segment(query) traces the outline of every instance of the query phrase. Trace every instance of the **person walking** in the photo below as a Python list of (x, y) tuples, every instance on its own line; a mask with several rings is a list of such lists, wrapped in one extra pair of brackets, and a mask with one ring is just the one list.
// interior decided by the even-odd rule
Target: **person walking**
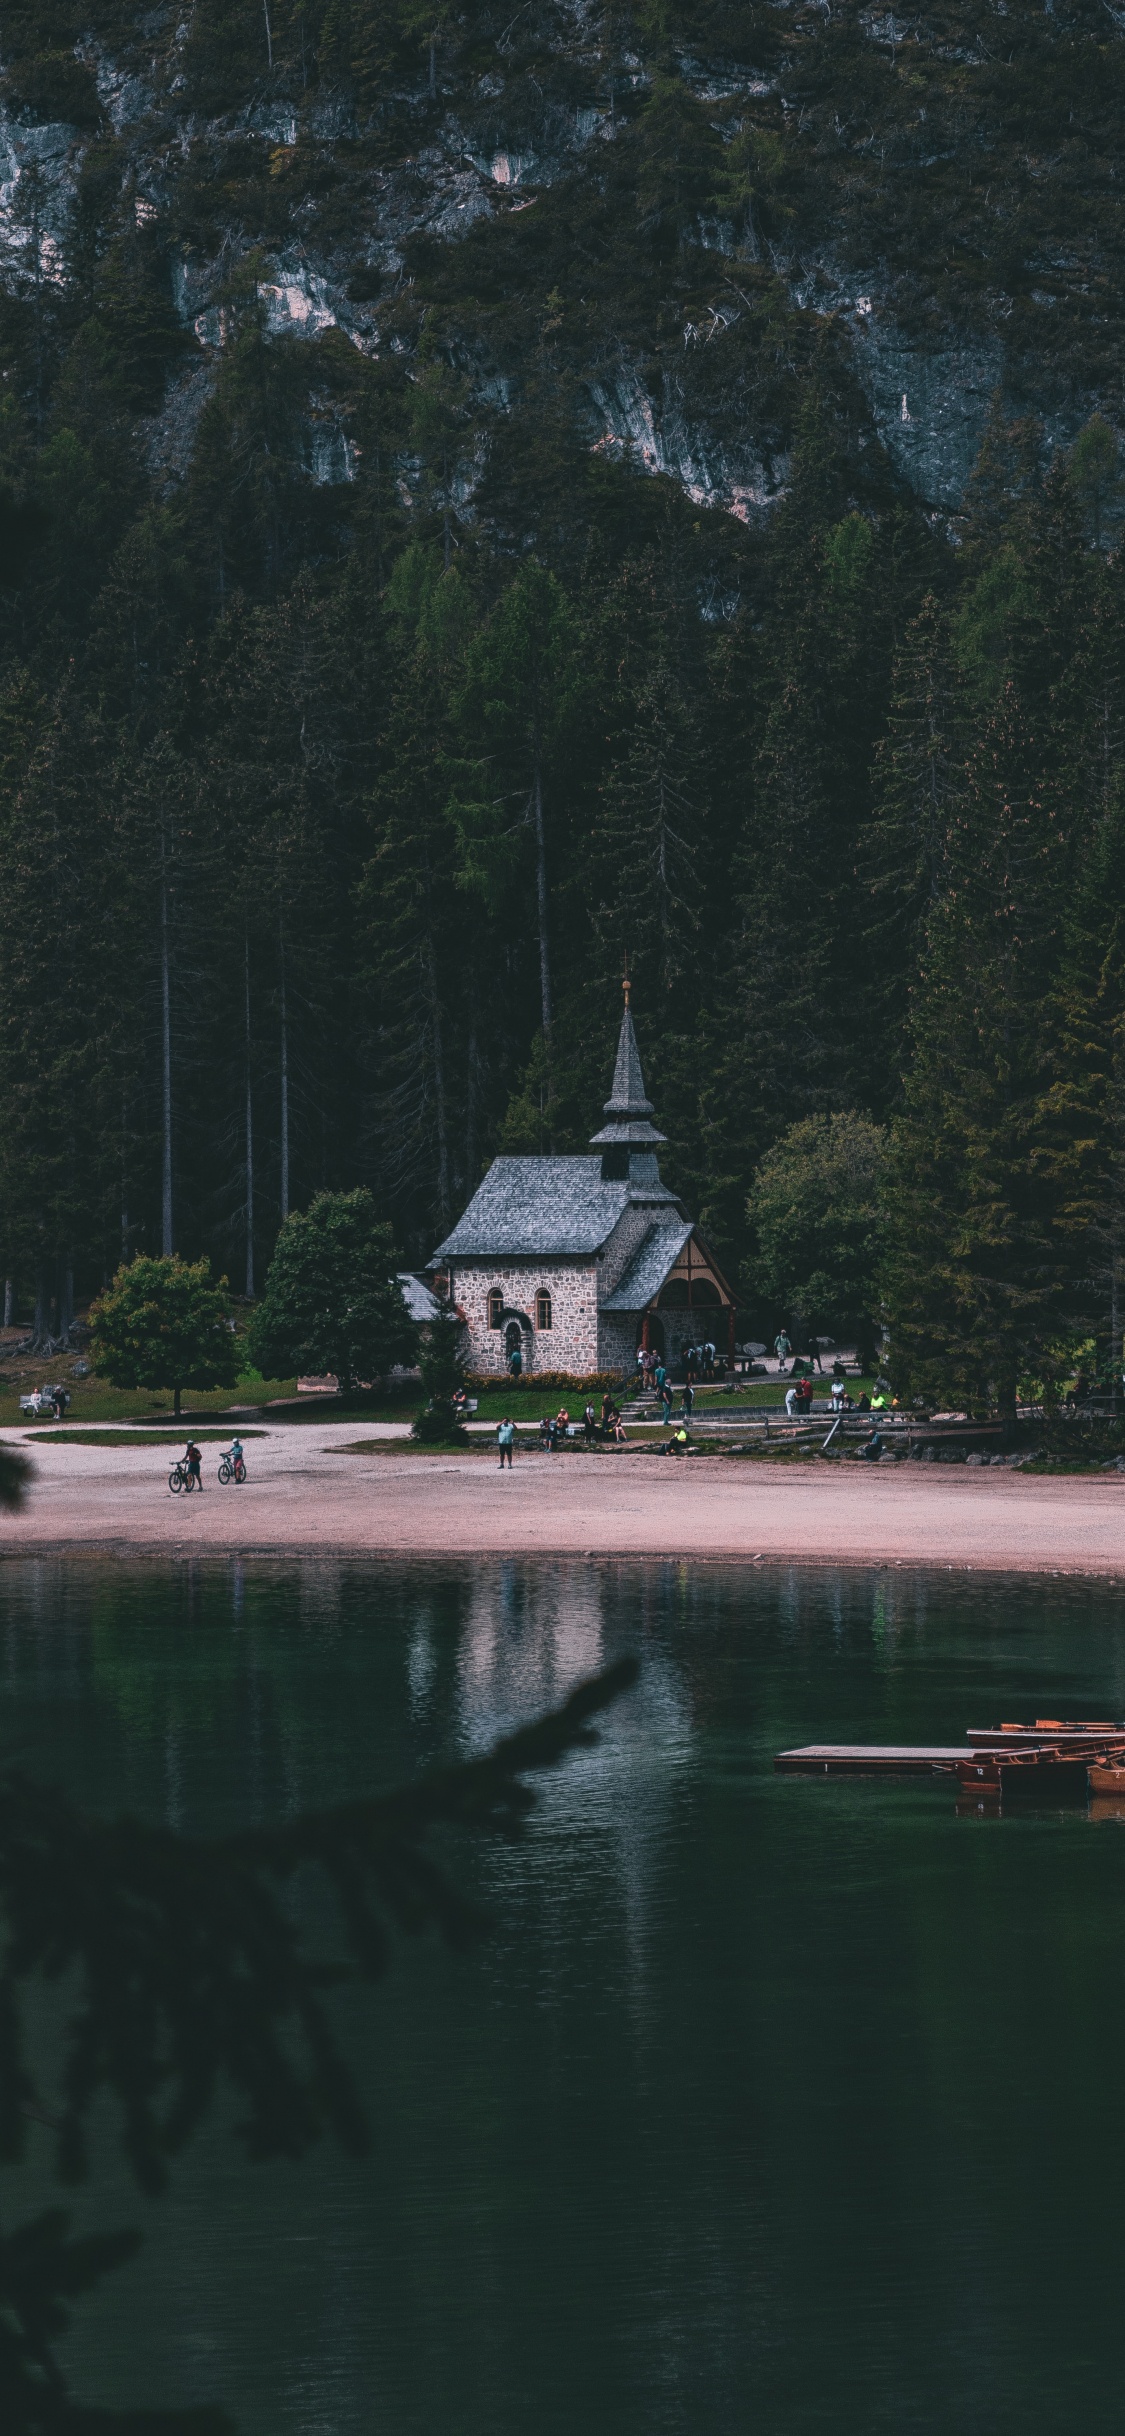
[(606, 1390), (603, 1395), (601, 1410), (601, 1427), (603, 1438), (608, 1439), (611, 1434), (611, 1417), (613, 1409), (613, 1399), (610, 1391)]
[(784, 1326), (779, 1331), (774, 1341), (774, 1349), (778, 1364), (779, 1375), (784, 1375), (791, 1351), (791, 1344)]
[(597, 1418), (593, 1404), (587, 1401), (584, 1413), (584, 1436), (586, 1445), (591, 1445), (595, 1442), (597, 1433)]
[(657, 1361), (653, 1376), (655, 1390), (658, 1400), (662, 1399), (664, 1387), (667, 1379), (667, 1371), (662, 1358)]
[(503, 1471), (506, 1462), (509, 1471), (512, 1467), (513, 1448), (515, 1433), (513, 1420), (506, 1416), (500, 1423), (497, 1434), (499, 1451), (499, 1468)]
[(512, 1346), (508, 1359), (509, 1374), (513, 1381), (518, 1381), (522, 1373), (523, 1361), (522, 1350), (518, 1342)]
[(670, 1382), (666, 1376), (660, 1390), (660, 1398), (662, 1410), (662, 1423), (664, 1427), (668, 1426), (671, 1420), (674, 1400), (674, 1392)]
[(682, 1395), (682, 1413), (685, 1418), (690, 1418), (694, 1408), (695, 1395), (693, 1386), (689, 1378), (684, 1385)]

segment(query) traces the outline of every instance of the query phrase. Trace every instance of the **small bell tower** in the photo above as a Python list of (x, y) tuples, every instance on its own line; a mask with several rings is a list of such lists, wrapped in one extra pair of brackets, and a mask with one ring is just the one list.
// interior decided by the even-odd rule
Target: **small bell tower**
[(637, 1189), (637, 1199), (674, 1202), (675, 1197), (660, 1179), (657, 1149), (667, 1138), (651, 1124), (654, 1108), (646, 1094), (631, 1009), (631, 985), (626, 957), (623, 984), (624, 1003), (611, 1094), (602, 1111), (609, 1122), (591, 1138), (590, 1148), (601, 1150), (603, 1181), (627, 1181)]

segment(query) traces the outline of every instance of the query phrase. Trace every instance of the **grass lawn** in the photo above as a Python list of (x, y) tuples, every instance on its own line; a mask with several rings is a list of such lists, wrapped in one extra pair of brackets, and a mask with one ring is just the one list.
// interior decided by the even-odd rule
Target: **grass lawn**
[[(521, 1389), (513, 1393), (502, 1386), (479, 1393), (477, 1413), (469, 1417), (481, 1421), (499, 1421), (508, 1415), (516, 1422), (537, 1423), (541, 1418), (554, 1416), (565, 1405), (572, 1422), (581, 1422), (587, 1400), (592, 1401), (596, 1415), (601, 1415), (602, 1390), (590, 1395), (575, 1391)], [(616, 1398), (619, 1403), (625, 1399), (626, 1391), (621, 1390)]]
[[(128, 1431), (69, 1426), (63, 1427), (47, 1426), (36, 1428), (25, 1437), (24, 1443), (50, 1443), (100, 1447), (169, 1446), (172, 1453), (176, 1452), (179, 1438), (190, 1435), (201, 1445), (212, 1443), (230, 1444), (232, 1428), (212, 1429), (197, 1426), (188, 1431), (182, 1423), (175, 1435), (166, 1430), (146, 1430), (139, 1427)], [(238, 1433), (244, 1443), (267, 1434), (260, 1429), (244, 1428)]]
[[(790, 1376), (785, 1378), (770, 1377), (736, 1383), (717, 1392), (697, 1390), (696, 1413), (722, 1411), (730, 1407), (783, 1407), (786, 1390), (795, 1383)], [(873, 1377), (848, 1377), (845, 1383), (846, 1391), (852, 1398), (854, 1404), (863, 1392), (871, 1393), (874, 1385)], [(826, 1402), (830, 1396), (832, 1381), (830, 1372), (823, 1376), (813, 1373), (814, 1399)]]
[[(315, 1425), (327, 1419), (411, 1423), (423, 1401), (416, 1387), (371, 1397), (297, 1396), (295, 1379), (265, 1381), (253, 1375), (242, 1378), (236, 1388), (209, 1391), (183, 1390), (183, 1412), (176, 1423), (171, 1391), (115, 1389), (93, 1376), (81, 1380), (72, 1378), (70, 1356), (48, 1364), (39, 1360), (5, 1363), (0, 1369), (0, 1426), (55, 1427), (53, 1421), (29, 1422), (19, 1411), (19, 1397), (59, 1382), (72, 1395), (67, 1427), (118, 1421), (134, 1421), (178, 1427), (231, 1413), (232, 1407), (271, 1407), (269, 1421)], [(497, 1423), (508, 1414), (518, 1423), (535, 1423), (566, 1405), (572, 1421), (581, 1421), (587, 1397), (579, 1391), (539, 1390), (525, 1385), (514, 1391), (503, 1382), (480, 1392), (475, 1420)], [(736, 1408), (781, 1407), (788, 1382), (774, 1378), (742, 1382), (721, 1390), (696, 1389), (696, 1419)], [(848, 1379), (848, 1391), (854, 1400), (872, 1381)], [(827, 1397), (831, 1380), (813, 1377), (816, 1398)], [(636, 1398), (633, 1382), (618, 1391), (618, 1402)], [(601, 1391), (590, 1398), (600, 1416)], [(682, 1399), (677, 1388), (674, 1411)]]
[[(116, 1389), (96, 1377), (73, 1379), (69, 1356), (50, 1362), (5, 1363), (0, 1374), (0, 1427), (26, 1421), (19, 1408), (19, 1397), (59, 1383), (71, 1393), (69, 1422), (91, 1423), (137, 1419), (174, 1421), (172, 1391)], [(207, 1391), (184, 1389), (182, 1421), (201, 1413), (219, 1415), (233, 1405), (263, 1404), (279, 1396), (296, 1394), (296, 1380), (266, 1382), (253, 1378), (242, 1380), (236, 1388)]]
[[(502, 1385), (480, 1391), (475, 1419), (497, 1421), (508, 1415), (518, 1421), (538, 1422), (541, 1417), (554, 1415), (564, 1403), (573, 1421), (582, 1419), (587, 1398), (583, 1391), (544, 1391), (523, 1387), (513, 1393)], [(792, 1381), (772, 1379), (741, 1382), (731, 1388), (717, 1389), (696, 1387), (695, 1413), (697, 1418), (733, 1407), (745, 1409), (752, 1406), (783, 1407), (785, 1391)], [(616, 1391), (618, 1404), (639, 1401), (634, 1381)], [(853, 1399), (872, 1385), (872, 1380), (848, 1379), (847, 1388)], [(827, 1398), (832, 1383), (828, 1376), (822, 1382), (814, 1376), (814, 1392), (818, 1398)], [(659, 1417), (655, 1400), (645, 1396), (643, 1402), (655, 1419)], [(589, 1397), (600, 1417), (602, 1392), (598, 1390)], [(674, 1388), (675, 1411), (682, 1401), (682, 1387)], [(372, 1410), (370, 1418), (395, 1416)], [(397, 1411), (411, 1411), (416, 1408), (404, 1404)]]

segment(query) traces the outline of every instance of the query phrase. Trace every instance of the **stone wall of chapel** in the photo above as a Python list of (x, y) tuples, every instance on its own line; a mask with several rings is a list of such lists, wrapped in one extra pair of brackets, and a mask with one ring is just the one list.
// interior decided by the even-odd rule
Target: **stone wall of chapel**
[(598, 1319), (598, 1358), (596, 1366), (599, 1370), (616, 1370), (631, 1378), (636, 1368), (636, 1348), (638, 1333), (638, 1317), (634, 1314), (606, 1313), (602, 1311)]
[(626, 1205), (604, 1248), (598, 1265), (599, 1299), (603, 1300), (614, 1291), (638, 1247), (651, 1228), (655, 1214), (652, 1207)]
[[(453, 1263), (453, 1297), (465, 1316), (468, 1335), (467, 1368), (486, 1375), (507, 1376), (506, 1331), (508, 1314), (521, 1314), (531, 1325), (520, 1330), (525, 1373), (559, 1370), (585, 1375), (598, 1368), (598, 1272), (594, 1263), (460, 1261)], [(552, 1295), (552, 1328), (540, 1331), (535, 1324), (536, 1294), (541, 1287)], [(503, 1294), (506, 1318), (500, 1330), (488, 1326), (488, 1297), (495, 1287)]]

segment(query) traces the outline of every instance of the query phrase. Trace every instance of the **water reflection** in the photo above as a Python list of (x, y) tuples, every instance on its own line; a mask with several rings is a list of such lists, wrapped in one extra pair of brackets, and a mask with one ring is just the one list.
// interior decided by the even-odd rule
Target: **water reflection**
[(492, 1937), (468, 1962), (411, 1950), (386, 1990), (347, 1999), (341, 2016), (370, 2095), (376, 2154), (360, 2169), (325, 2150), (300, 2167), (247, 2172), (218, 2125), (197, 2144), (165, 2206), (143, 2211), (113, 2163), (99, 2222), (148, 2221), (147, 2249), (85, 2317), (72, 2352), (86, 2395), (101, 2402), (226, 2400), (247, 2436), (526, 2436), (650, 2436), (650, 2431), (887, 2436), (988, 2424), (1005, 2436), (1072, 2425), (1075, 2392), (1104, 2417), (1116, 2411), (1125, 2123), (1118, 2027), (1125, 2001), (1125, 1841), (1086, 1833), (1084, 1810), (961, 1819), (948, 1784), (807, 1783), (773, 1776), (773, 1752), (808, 1739), (944, 1741), (1002, 1715), (1125, 1713), (1125, 1626), (1116, 1592), (1097, 1586), (674, 1564), (190, 1564), (103, 1568), (46, 1561), (0, 1567), (0, 1734), (5, 1748), (90, 1803), (206, 1830), (355, 1794), (491, 1741), (627, 1647), (642, 1655), (642, 1681), (593, 1749), (548, 1778), (531, 1832), (458, 1859), (492, 1915)]

